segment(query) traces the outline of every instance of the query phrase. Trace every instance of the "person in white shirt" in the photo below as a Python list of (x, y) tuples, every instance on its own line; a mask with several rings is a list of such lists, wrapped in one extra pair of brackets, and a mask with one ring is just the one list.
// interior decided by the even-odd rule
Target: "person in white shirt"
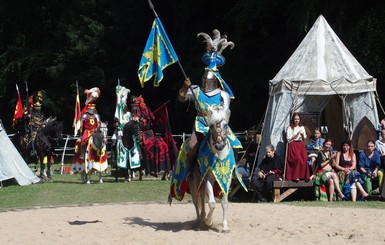
[(303, 142), (307, 137), (305, 129), (300, 123), (301, 119), (298, 113), (294, 113), (292, 117), (291, 122), (287, 129), (286, 133), (288, 144), (286, 155), (286, 172), (285, 177), (287, 180), (291, 180), (296, 181), (303, 180), (307, 181), (310, 180), (310, 174), (309, 167), (307, 163), (308, 155)]

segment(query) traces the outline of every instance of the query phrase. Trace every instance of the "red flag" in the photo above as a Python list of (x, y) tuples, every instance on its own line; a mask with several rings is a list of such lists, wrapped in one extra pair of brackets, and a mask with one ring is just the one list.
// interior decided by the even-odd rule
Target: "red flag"
[(14, 128), (16, 125), (16, 121), (17, 119), (22, 118), (23, 114), (23, 108), (21, 99), (19, 91), (17, 84), (16, 83), (16, 87), (18, 95), (18, 96), (17, 100), (14, 114), (13, 118), (12, 127)]
[(173, 138), (170, 125), (169, 122), (168, 112), (166, 104), (166, 102), (153, 112), (153, 115), (155, 116), (154, 125), (155, 129), (156, 127), (156, 132), (158, 132), (162, 134), (163, 139), (166, 143), (168, 146), (169, 150), (170, 160), (172, 164), (173, 167), (175, 163), (178, 155), (178, 150), (176, 146), (176, 143)]
[(74, 129), (74, 136), (76, 136), (77, 135), (79, 130), (80, 130), (80, 120), (81, 116), (80, 103), (80, 98), (78, 89), (78, 85), (77, 87), (77, 91), (75, 107), (74, 114), (74, 121), (73, 125)]

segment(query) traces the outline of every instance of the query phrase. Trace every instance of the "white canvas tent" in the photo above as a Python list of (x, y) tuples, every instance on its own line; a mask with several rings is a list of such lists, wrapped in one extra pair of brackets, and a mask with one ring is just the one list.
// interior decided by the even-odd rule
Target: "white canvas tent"
[(262, 160), (265, 146), (271, 143), (277, 147), (277, 151), (283, 159), (285, 151), (285, 132), (293, 112), (310, 113), (313, 126), (327, 126), (329, 130), (327, 137), (335, 141), (335, 148), (339, 148), (339, 144), (346, 138), (352, 139), (355, 149), (360, 148), (366, 145), (366, 140), (370, 138), (376, 139), (376, 129), (379, 121), (374, 93), (376, 89), (376, 79), (369, 75), (353, 56), (330, 27), (325, 18), (321, 15), (295, 51), (275, 77), (269, 82), (269, 99), (262, 130), (262, 139), (258, 163)]
[(14, 179), (18, 184), (23, 186), (28, 185), (33, 183), (37, 183), (41, 180), (33, 173), (19, 153), (16, 149), (6, 133), (0, 120), (0, 183), (6, 180)]

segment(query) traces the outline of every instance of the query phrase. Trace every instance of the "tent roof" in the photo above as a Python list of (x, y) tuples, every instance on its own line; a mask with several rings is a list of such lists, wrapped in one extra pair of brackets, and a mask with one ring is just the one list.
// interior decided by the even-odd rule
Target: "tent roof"
[(376, 90), (376, 79), (369, 75), (340, 40), (322, 15), (320, 15), (313, 26), (295, 51), (278, 73), (270, 82), (270, 93), (272, 94), (292, 91), (296, 89), (298, 94), (313, 94), (318, 95), (359, 93)]

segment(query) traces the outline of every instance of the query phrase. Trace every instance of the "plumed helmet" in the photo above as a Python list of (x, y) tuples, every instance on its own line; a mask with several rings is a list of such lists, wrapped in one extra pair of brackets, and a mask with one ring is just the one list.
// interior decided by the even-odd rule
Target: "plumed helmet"
[(101, 93), (100, 89), (97, 87), (96, 87), (89, 89), (85, 89), (84, 92), (85, 95), (86, 93), (87, 98), (85, 103), (86, 105), (90, 103), (94, 103), (100, 95)]
[(213, 32), (213, 38), (212, 38), (207, 34), (202, 32), (197, 34), (197, 37), (202, 36), (205, 38), (206, 48), (206, 53), (202, 56), (202, 60), (207, 67), (208, 68), (212, 70), (217, 71), (217, 67), (223, 66), (225, 62), (225, 58), (222, 56), (222, 52), (228, 47), (232, 48), (233, 49), (235, 45), (232, 41), (227, 41), (227, 36), (225, 35), (221, 35), (219, 31), (220, 30), (214, 29)]

